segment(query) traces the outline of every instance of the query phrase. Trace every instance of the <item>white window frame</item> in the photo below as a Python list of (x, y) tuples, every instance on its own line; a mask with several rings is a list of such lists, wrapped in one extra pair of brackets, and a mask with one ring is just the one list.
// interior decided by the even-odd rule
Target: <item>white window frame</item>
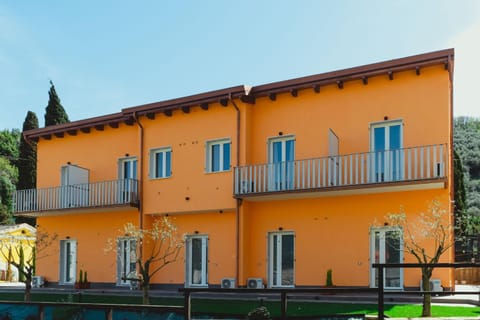
[[(125, 176), (124, 169), (124, 164), (128, 162), (130, 166), (133, 166), (133, 162), (136, 161), (136, 168), (135, 173), (133, 177), (128, 177), (128, 179), (132, 179), (138, 180), (138, 162), (137, 157), (126, 157), (118, 159), (118, 178), (121, 179), (127, 179)], [(132, 173), (133, 172), (133, 168), (131, 168)]]
[[(185, 242), (186, 246), (185, 255), (185, 287), (208, 287), (208, 235), (189, 235), (185, 236)], [(193, 283), (192, 274), (192, 263), (193, 265), (192, 256), (192, 240), (197, 239), (202, 240), (202, 267), (200, 271), (201, 272), (200, 276), (203, 281), (200, 283)]]
[[(206, 173), (213, 173), (230, 171), (232, 167), (231, 163), (232, 155), (232, 146), (231, 139), (227, 138), (212, 140), (206, 142)], [(212, 169), (212, 147), (216, 145), (220, 145), (219, 155), (219, 159), (220, 169), (216, 171)], [(230, 147), (230, 159), (229, 168), (227, 169), (224, 168), (224, 145), (229, 143)]]
[[(150, 168), (149, 172), (151, 180), (152, 179), (163, 179), (171, 177), (172, 173), (172, 148), (170, 147), (159, 147), (161, 148), (157, 148), (150, 150)], [(164, 174), (160, 176), (157, 171), (156, 160), (157, 155), (161, 153), (164, 153), (162, 165)], [(166, 155), (169, 151), (170, 153), (170, 172), (166, 172), (167, 166), (167, 160)]]

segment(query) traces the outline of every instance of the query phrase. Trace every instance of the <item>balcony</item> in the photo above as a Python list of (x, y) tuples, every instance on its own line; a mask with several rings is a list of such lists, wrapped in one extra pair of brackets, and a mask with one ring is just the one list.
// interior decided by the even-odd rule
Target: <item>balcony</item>
[(13, 198), (13, 211), (15, 215), (32, 216), (36, 217), (69, 213), (81, 213), (104, 210), (114, 207), (127, 208), (138, 206), (138, 181), (133, 179), (119, 179), (121, 180), (106, 181), (91, 183), (61, 186), (48, 188), (21, 190), (15, 192)]
[(441, 144), (400, 149), (341, 155), (274, 163), (248, 165), (235, 168), (234, 194), (236, 198), (247, 198), (252, 201), (259, 200), (313, 197), (328, 196), (342, 194), (353, 194), (441, 188), (445, 187), (448, 170), (448, 149), (446, 144)]

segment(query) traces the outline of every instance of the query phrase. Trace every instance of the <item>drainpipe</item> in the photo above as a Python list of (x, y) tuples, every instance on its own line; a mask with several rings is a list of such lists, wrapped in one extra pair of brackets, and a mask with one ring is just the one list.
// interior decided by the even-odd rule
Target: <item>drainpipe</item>
[[(139, 229), (143, 229), (144, 225), (143, 216), (143, 173), (143, 168), (144, 140), (144, 128), (139, 119), (136, 112), (134, 112), (133, 117), (138, 126), (140, 130), (139, 141), (140, 148), (139, 157), (139, 176), (140, 178), (138, 184), (138, 189), (139, 211)], [(143, 244), (144, 243), (140, 242), (139, 247), (140, 259), (142, 259), (143, 253)]]
[[(236, 211), (235, 209), (236, 219), (235, 224), (236, 226), (236, 264), (235, 277), (239, 283), (240, 267), (240, 211), (241, 199), (236, 198)], [(236, 167), (240, 166), (240, 119), (241, 121), (240, 115), (240, 111), (238, 107), (232, 97), (231, 93), (229, 93), (229, 99), (234, 107), (235, 108), (237, 117), (236, 122), (236, 141), (237, 145), (236, 150)], [(235, 171), (234, 174), (235, 177)]]

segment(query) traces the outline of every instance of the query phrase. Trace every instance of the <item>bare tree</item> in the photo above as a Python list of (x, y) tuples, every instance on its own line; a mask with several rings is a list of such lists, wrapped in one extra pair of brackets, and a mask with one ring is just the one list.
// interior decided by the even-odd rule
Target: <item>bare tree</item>
[(31, 237), (25, 236), (21, 237), (12, 235), (4, 239), (0, 242), (0, 252), (7, 262), (17, 268), (19, 275), (19, 281), (25, 283), (24, 299), (25, 303), (31, 301), (32, 278), (35, 274), (36, 262), (37, 260), (47, 256), (45, 253), (45, 249), (53, 243), (57, 238), (56, 234), (53, 235), (37, 230), (36, 237)]
[[(454, 228), (449, 211), (443, 207), (441, 203), (437, 200), (433, 200), (429, 205), (427, 211), (407, 216), (402, 206), (399, 213), (391, 213), (386, 216), (388, 225), (396, 226), (403, 230), (404, 244), (404, 248), (405, 252), (413, 256), (419, 263), (428, 265), (421, 268), (422, 278), (422, 291), (430, 291), (430, 281), (434, 268), (433, 264), (438, 263), (441, 256), (451, 248), (454, 244), (453, 233)], [(422, 317), (426, 317), (431, 316), (431, 293), (425, 293), (423, 297)]]
[[(153, 276), (166, 266), (176, 261), (185, 242), (177, 236), (177, 228), (171, 221), (167, 215), (156, 219), (150, 229), (141, 229), (132, 223), (126, 223), (120, 233), (126, 236), (133, 240), (136, 246), (135, 250), (135, 260), (139, 270), (124, 276), (123, 280), (134, 281), (138, 281), (139, 285), (143, 292), (143, 304), (150, 304), (149, 293), (150, 283)], [(114, 247), (112, 239), (108, 239), (105, 251), (112, 251)]]

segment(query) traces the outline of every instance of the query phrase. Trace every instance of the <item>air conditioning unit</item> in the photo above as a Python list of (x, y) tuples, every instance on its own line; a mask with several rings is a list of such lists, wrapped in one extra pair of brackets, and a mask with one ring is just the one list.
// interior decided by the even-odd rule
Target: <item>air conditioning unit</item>
[[(443, 288), (441, 285), (441, 280), (439, 279), (430, 279), (430, 283), (429, 290), (432, 292), (443, 292)], [(420, 284), (420, 290), (422, 290), (423, 286), (423, 282), (421, 279)]]
[(221, 282), (221, 288), (227, 288), (225, 289), (235, 288), (236, 286), (236, 279), (234, 278), (223, 278)]
[(261, 278), (248, 278), (247, 283), (247, 288), (252, 289), (259, 289), (264, 288), (263, 279)]
[(35, 288), (39, 288), (44, 286), (45, 280), (43, 276), (33, 276), (32, 279), (32, 287)]

